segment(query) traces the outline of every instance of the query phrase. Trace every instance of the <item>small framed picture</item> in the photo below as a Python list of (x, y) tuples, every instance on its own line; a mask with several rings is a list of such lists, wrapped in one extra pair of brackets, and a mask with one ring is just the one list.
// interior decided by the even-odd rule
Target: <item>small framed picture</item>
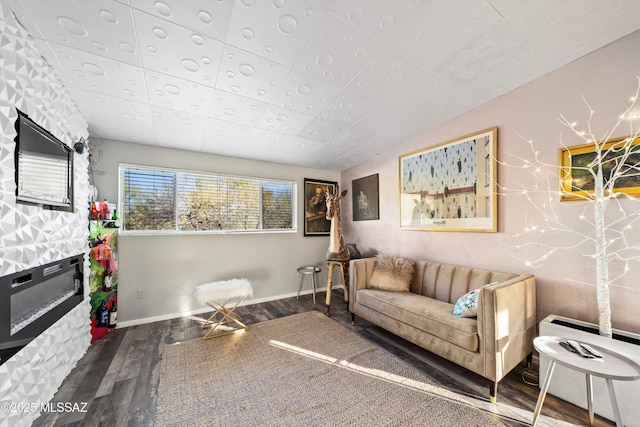
[(379, 174), (375, 174), (352, 181), (352, 191), (353, 221), (375, 220), (379, 219)]
[[(633, 197), (640, 197), (640, 176), (634, 171), (640, 160), (640, 138), (623, 137), (597, 143), (603, 154), (603, 159), (600, 163), (603, 167), (604, 182), (615, 181), (611, 191), (623, 193)], [(588, 143), (576, 146), (559, 149), (560, 171), (560, 200), (564, 201), (587, 200), (592, 200), (595, 186), (595, 172), (598, 162), (593, 162), (596, 158), (596, 144)], [(628, 172), (617, 175), (612, 175), (612, 170), (619, 165), (623, 165)]]
[(304, 180), (305, 209), (304, 236), (326, 236), (330, 235), (330, 229), (331, 221), (326, 219), (326, 192), (334, 194), (337, 190), (337, 182), (318, 180), (306, 178)]

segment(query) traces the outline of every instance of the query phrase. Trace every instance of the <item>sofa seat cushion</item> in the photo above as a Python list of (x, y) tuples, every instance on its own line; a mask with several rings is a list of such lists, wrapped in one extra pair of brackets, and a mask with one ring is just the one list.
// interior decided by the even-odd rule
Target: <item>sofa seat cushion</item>
[(362, 289), (357, 291), (357, 303), (404, 323), (470, 351), (478, 351), (479, 347), (477, 324), (477, 318), (461, 318), (453, 314), (453, 304), (441, 301), (409, 292), (397, 292), (369, 289)]

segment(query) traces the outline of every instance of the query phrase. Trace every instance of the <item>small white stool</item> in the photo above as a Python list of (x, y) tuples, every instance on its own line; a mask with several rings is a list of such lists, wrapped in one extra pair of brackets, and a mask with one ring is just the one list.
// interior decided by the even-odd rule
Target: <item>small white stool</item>
[(299, 300), (299, 295), (302, 287), (305, 276), (310, 275), (312, 280), (313, 303), (316, 304), (316, 282), (315, 277), (316, 273), (320, 272), (322, 270), (318, 267), (314, 266), (304, 266), (297, 269), (297, 271), (300, 275), (300, 282), (297, 297)]
[[(242, 321), (242, 317), (235, 312), (236, 308), (248, 297), (253, 296), (253, 290), (248, 280), (244, 279), (230, 279), (232, 280), (221, 281), (204, 284), (197, 286), (196, 295), (198, 302), (209, 305), (215, 311), (201, 327), (201, 329), (210, 328), (210, 330), (203, 338), (204, 340), (236, 332), (238, 330), (242, 329), (246, 331), (248, 328)], [(241, 327), (212, 335), (215, 330), (221, 325), (234, 322)], [(232, 300), (237, 300), (230, 309), (228, 305)], [(214, 318), (221, 313), (221, 318), (215, 322)]]

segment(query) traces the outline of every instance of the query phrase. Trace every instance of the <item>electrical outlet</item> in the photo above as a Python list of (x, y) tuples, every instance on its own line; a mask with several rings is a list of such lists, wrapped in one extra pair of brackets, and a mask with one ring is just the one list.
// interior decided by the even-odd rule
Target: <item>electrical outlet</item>
[(138, 289), (137, 296), (138, 299), (143, 299), (145, 298), (144, 289)]

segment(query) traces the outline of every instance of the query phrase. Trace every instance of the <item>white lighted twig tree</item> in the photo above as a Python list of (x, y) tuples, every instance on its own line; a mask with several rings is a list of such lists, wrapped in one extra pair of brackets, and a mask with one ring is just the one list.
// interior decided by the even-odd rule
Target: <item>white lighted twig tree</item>
[[(529, 145), (533, 158), (510, 155), (519, 165), (508, 162), (499, 162), (505, 166), (527, 169), (533, 178), (530, 184), (522, 184), (515, 188), (500, 186), (502, 195), (518, 193), (524, 195), (537, 213), (534, 225), (528, 219), (525, 232), (510, 237), (520, 239), (525, 237), (530, 240), (518, 247), (533, 245), (538, 248), (535, 258), (526, 262), (533, 266), (539, 265), (559, 250), (581, 249), (589, 244), (596, 249), (590, 256), (595, 260), (597, 303), (600, 335), (612, 337), (610, 294), (610, 286), (630, 271), (630, 264), (640, 262), (640, 240), (634, 227), (640, 219), (640, 200), (628, 194), (633, 187), (640, 187), (640, 111), (638, 107), (640, 88), (640, 77), (635, 94), (629, 103), (624, 103), (623, 111), (612, 128), (600, 137), (595, 135), (592, 126), (596, 118), (596, 113), (583, 96), (585, 104), (589, 111), (589, 117), (586, 123), (578, 124), (561, 115), (559, 121), (585, 142), (583, 146), (569, 148), (560, 140), (568, 161), (565, 168), (559, 168), (557, 164), (547, 163), (541, 158), (532, 141), (523, 138)], [(572, 203), (561, 203), (557, 200), (568, 197), (578, 200), (581, 210), (579, 218), (567, 220), (567, 215), (559, 215), (560, 210), (569, 208)], [(544, 233), (554, 235), (552, 242), (569, 241), (563, 247), (555, 243), (545, 243)], [(612, 261), (623, 267), (615, 269), (615, 277), (610, 267)], [(540, 203), (535, 194), (544, 194), (544, 201)], [(627, 134), (625, 138), (612, 139), (613, 135)], [(571, 235), (571, 239), (558, 238), (559, 235)], [(629, 131), (622, 129), (628, 125)]]

